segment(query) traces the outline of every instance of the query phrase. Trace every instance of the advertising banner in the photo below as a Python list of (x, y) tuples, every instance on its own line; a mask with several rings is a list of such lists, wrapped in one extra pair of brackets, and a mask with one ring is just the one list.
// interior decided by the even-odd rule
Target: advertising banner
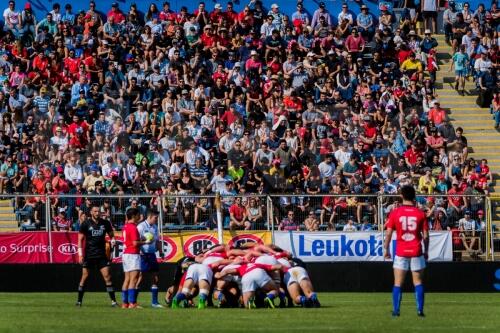
[[(34, 264), (45, 263), (50, 263), (50, 252), (51, 248), (49, 244), (49, 238), (47, 232), (20, 232), (18, 233), (10, 233), (0, 234), (0, 263), (30, 263)], [(52, 240), (52, 254), (54, 263), (75, 263), (78, 261), (77, 248), (77, 233), (69, 233), (55, 232), (51, 234)]]
[[(295, 256), (306, 262), (360, 261), (384, 261), (383, 254), (383, 241), (381, 232), (319, 232), (315, 233), (301, 232), (275, 232), (275, 244), (280, 247), (291, 252)], [(429, 261), (452, 261), (452, 241), (451, 232), (430, 232), (430, 238)], [(392, 250), (395, 246), (395, 241), (393, 237)]]
[[(52, 249), (52, 263), (78, 263), (78, 249), (77, 244), (78, 232), (51, 232), (52, 248), (49, 245), (49, 237), (47, 232), (19, 232), (0, 234), (0, 264), (5, 263), (31, 264), (50, 263), (50, 250)], [(164, 254), (163, 258), (158, 257), (159, 262), (175, 262), (185, 256), (195, 256), (205, 249), (219, 243), (216, 231), (207, 231), (205, 232), (180, 232), (176, 234), (164, 234), (162, 242)], [(235, 245), (251, 242), (271, 244), (271, 233), (266, 231), (259, 232), (247, 231), (230, 232), (224, 231), (224, 244)], [(122, 236), (116, 235), (116, 245), (111, 252), (111, 258), (113, 262), (121, 262), (121, 257), (123, 250)]]

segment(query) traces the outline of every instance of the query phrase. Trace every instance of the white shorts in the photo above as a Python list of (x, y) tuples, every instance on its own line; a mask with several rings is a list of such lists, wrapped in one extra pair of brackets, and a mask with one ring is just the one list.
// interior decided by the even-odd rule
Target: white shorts
[(123, 268), (124, 272), (139, 271), (141, 270), (141, 259), (140, 254), (123, 254), (122, 256), (122, 260)]
[(210, 284), (211, 284), (213, 276), (213, 272), (212, 271), (207, 265), (201, 264), (193, 264), (188, 268), (186, 276), (186, 280), (191, 279), (197, 284), (200, 280), (205, 280)]
[(407, 271), (411, 269), (411, 271), (419, 271), (425, 268), (426, 264), (425, 259), (423, 255), (418, 257), (401, 257), (396, 255), (393, 262), (393, 268), (402, 270)]
[(307, 272), (304, 268), (296, 266), (297, 267), (290, 268), (286, 274), (285, 272), (284, 278), (284, 282), (287, 287), (294, 283), (299, 283), (303, 280), (305, 279), (309, 279), (308, 273)]
[[(273, 256), (269, 255), (264, 255), (257, 258), (256, 257), (255, 263), (259, 264), (270, 265), (278, 265), (279, 263), (277, 259)], [(274, 271), (272, 272), (268, 272), (272, 279), (277, 285), (281, 285), (281, 277), (279, 272)]]
[(260, 288), (264, 287), (267, 283), (272, 282), (272, 280), (265, 270), (257, 268), (251, 271), (243, 276), (241, 280), (242, 286), (242, 293), (249, 292), (253, 292)]

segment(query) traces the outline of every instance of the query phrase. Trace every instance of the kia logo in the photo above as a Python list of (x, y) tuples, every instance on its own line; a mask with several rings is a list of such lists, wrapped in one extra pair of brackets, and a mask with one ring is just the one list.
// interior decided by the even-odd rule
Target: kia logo
[(69, 243), (65, 243), (58, 246), (58, 250), (61, 254), (70, 255), (76, 254), (78, 251), (77, 245), (75, 244)]

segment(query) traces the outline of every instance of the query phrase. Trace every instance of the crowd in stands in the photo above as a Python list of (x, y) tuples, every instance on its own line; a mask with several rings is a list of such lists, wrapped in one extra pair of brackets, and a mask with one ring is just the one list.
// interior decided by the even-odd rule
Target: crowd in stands
[[(450, 227), (470, 209), (475, 216), (481, 204), (457, 195), (486, 193), (492, 178), (486, 160), (476, 161), (467, 155), (467, 141), (461, 128), (454, 128), (437, 98), (434, 83), (438, 62), (436, 57), (435, 16), (430, 8), (408, 4), (399, 18), (385, 6), (373, 13), (363, 4), (356, 16), (348, 6), (360, 6), (351, 2), (305, 9), (300, 0), (293, 14), (285, 16), (277, 3), (265, 9), (260, 1), (253, 0), (238, 13), (231, 3), (200, 2), (194, 13), (183, 7), (175, 12), (166, 1), (159, 7), (152, 2), (146, 13), (140, 13), (134, 5), (123, 9), (116, 2), (109, 9), (91, 0), (87, 9), (74, 11), (71, 4), (54, 6), (38, 23), (30, 3), (7, 2), (0, 42), (0, 193), (75, 194), (77, 198), (51, 200), (54, 215), (70, 224), (82, 219), (92, 201), (84, 195), (167, 194), (160, 207), (176, 224), (209, 226), (202, 216), (213, 210), (213, 199), (175, 198), (170, 195), (222, 194), (229, 229), (251, 229), (264, 222), (265, 202), (237, 197), (243, 194), (296, 194), (295, 200), (322, 193), (325, 198), (310, 199), (302, 212), (333, 229), (340, 216), (348, 224), (379, 224), (375, 204), (365, 203), (366, 209), (343, 212), (359, 194), (396, 194), (400, 185), (414, 183), (421, 195), (449, 194), (449, 200), (424, 197), (420, 203), (427, 208), (435, 229)], [(500, 14), (494, 3), (489, 10), (455, 12), (451, 3), (445, 15), (446, 29), (457, 50), (464, 43), (470, 59), (489, 58), (491, 69), (496, 67), (497, 41), (496, 23)], [(114, 218), (133, 204), (145, 207), (157, 204), (156, 200), (102, 199), (102, 213)], [(31, 212), (36, 223), (43, 219), (44, 196), (23, 199), (18, 205)], [(298, 209), (284, 210), (276, 224), (285, 231), (294, 223), (285, 215)], [(301, 206), (288, 197), (282, 197), (282, 207)], [(318, 223), (309, 220), (304, 227), (313, 230)], [(478, 76), (479, 86), (491, 84)], [(397, 204), (397, 200), (386, 203), (388, 207)], [(479, 71), (490, 71), (481, 65)]]

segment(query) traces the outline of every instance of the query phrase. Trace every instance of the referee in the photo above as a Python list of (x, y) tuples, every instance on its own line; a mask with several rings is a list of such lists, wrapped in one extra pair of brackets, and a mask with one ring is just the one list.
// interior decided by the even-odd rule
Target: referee
[(89, 275), (89, 268), (93, 268), (97, 267), (100, 271), (105, 282), (107, 291), (111, 300), (111, 305), (116, 308), (117, 304), (112, 283), (109, 258), (106, 254), (106, 233), (111, 239), (111, 246), (113, 247), (115, 243), (114, 234), (111, 224), (108, 220), (103, 219), (99, 217), (100, 214), (99, 205), (93, 204), (90, 211), (90, 217), (81, 224), (78, 237), (78, 248), (79, 262), (82, 266), (82, 274), (78, 289), (78, 299), (76, 305), (81, 307), (85, 289), (85, 284)]
[(159, 212), (155, 209), (151, 209), (148, 214), (147, 219), (137, 226), (141, 240), (147, 239), (146, 235), (150, 233), (153, 237), (151, 243), (141, 245), (141, 274), (138, 281), (137, 288), (138, 290), (144, 274), (150, 272), (151, 274), (151, 293), (152, 297), (151, 306), (154, 308), (164, 308), (158, 301), (159, 264), (157, 260), (156, 253), (158, 251), (161, 258), (164, 256), (163, 247), (160, 241), (158, 227), (157, 225)]

